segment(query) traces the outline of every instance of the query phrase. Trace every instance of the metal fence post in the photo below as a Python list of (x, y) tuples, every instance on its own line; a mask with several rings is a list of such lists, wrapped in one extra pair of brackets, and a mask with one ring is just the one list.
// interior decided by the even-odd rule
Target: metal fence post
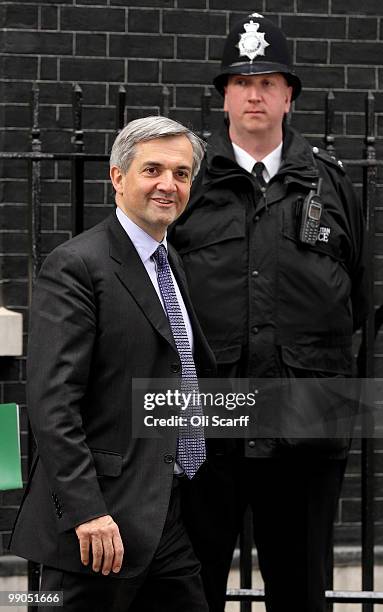
[(207, 85), (204, 89), (204, 92), (201, 97), (201, 127), (202, 125), (201, 134), (202, 138), (205, 139), (209, 138), (211, 134), (210, 124), (211, 114), (211, 93)]
[(325, 102), (325, 133), (324, 137), (325, 147), (326, 151), (332, 156), (335, 152), (335, 148), (334, 143), (335, 139), (334, 134), (334, 120), (335, 116), (334, 107), (335, 98), (333, 92), (330, 90), (326, 97)]
[[(334, 120), (335, 116), (334, 108), (335, 102), (335, 97), (332, 91), (329, 91), (325, 99), (325, 122), (324, 145), (327, 152), (331, 155), (335, 154)], [(334, 580), (334, 549), (332, 543), (330, 554), (328, 561), (327, 578), (327, 588), (331, 590), (333, 588)], [(333, 612), (333, 603), (327, 600), (326, 607), (327, 612)]]
[[(83, 231), (84, 223), (84, 160), (80, 157), (75, 157), (72, 161), (71, 192), (72, 218), (72, 236), (73, 236)], [(72, 141), (73, 149), (75, 153), (83, 153), (84, 145), (83, 141), (82, 118), (82, 89), (77, 83), (73, 89), (72, 105), (73, 115), (73, 127), (74, 131)]]
[(116, 130), (119, 131), (124, 127), (125, 123), (125, 117), (126, 95), (126, 90), (124, 86), (120, 85), (118, 91), (117, 97), (116, 112)]
[[(28, 290), (28, 302), (30, 307), (31, 303), (33, 286), (37, 277), (41, 262), (41, 163), (39, 159), (31, 158), (28, 163), (29, 196), (28, 219), (29, 249), (28, 268), (29, 281)], [(41, 146), (39, 122), (39, 97), (40, 93), (38, 84), (34, 83), (32, 88), (31, 97), (31, 117), (32, 121), (31, 136), (31, 147), (32, 153), (41, 154)], [(32, 561), (28, 561), (28, 591), (39, 591), (40, 565)], [(30, 471), (35, 450), (35, 444), (33, 434), (28, 419), (28, 474)], [(29, 612), (38, 612), (38, 607), (33, 605), (28, 607)]]
[[(375, 119), (374, 112), (375, 100), (373, 94), (369, 92), (366, 99), (366, 125), (364, 157), (369, 163), (363, 167), (363, 202), (366, 219), (369, 279), (368, 293), (370, 298), (368, 317), (363, 330), (364, 340), (364, 371), (361, 375), (366, 378), (374, 378), (374, 350), (375, 336), (374, 313), (374, 248), (376, 191), (377, 174), (375, 140)], [(374, 587), (374, 452), (373, 423), (366, 422), (366, 437), (362, 438), (362, 463), (361, 467), (362, 481), (362, 589), (372, 591)], [(363, 606), (363, 612), (373, 612), (373, 605), (366, 602)]]
[[(39, 159), (31, 159), (29, 162), (29, 220), (29, 304), (31, 300), (32, 287), (36, 279), (41, 263), (41, 163)], [(32, 153), (41, 154), (41, 146), (39, 122), (39, 97), (40, 93), (38, 84), (34, 83), (32, 90), (31, 101), (31, 114), (32, 118), (31, 139), (31, 145)]]

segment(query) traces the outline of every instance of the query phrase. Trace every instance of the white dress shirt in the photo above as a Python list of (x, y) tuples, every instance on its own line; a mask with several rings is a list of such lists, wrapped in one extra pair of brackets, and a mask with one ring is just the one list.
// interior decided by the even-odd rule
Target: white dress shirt
[[(117, 218), (129, 237), (137, 251), (140, 258), (158, 295), (161, 304), (166, 314), (166, 310), (158, 283), (156, 269), (156, 263), (153, 257), (153, 254), (160, 244), (163, 244), (167, 251), (167, 244), (166, 235), (161, 243), (157, 241), (136, 224), (117, 206), (116, 211)], [(180, 306), (188, 337), (191, 349), (193, 352), (193, 334), (189, 316), (176, 280), (171, 269), (170, 269), (178, 303)]]
[(265, 168), (262, 175), (267, 184), (278, 172), (282, 162), (282, 142), (270, 153), (261, 160), (257, 160), (251, 156), (248, 152), (232, 142), (235, 157), (237, 164), (251, 174), (255, 163), (260, 161), (264, 164)]

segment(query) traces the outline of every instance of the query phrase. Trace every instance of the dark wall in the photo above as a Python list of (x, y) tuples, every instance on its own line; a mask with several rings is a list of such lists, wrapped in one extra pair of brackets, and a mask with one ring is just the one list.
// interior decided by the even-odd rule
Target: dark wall
[[(248, 12), (262, 12), (283, 27), (288, 37), (295, 64), (304, 84), (304, 92), (295, 104), (292, 122), (316, 144), (321, 144), (324, 127), (324, 99), (329, 88), (335, 92), (336, 147), (339, 155), (348, 158), (361, 157), (363, 149), (365, 92), (372, 89), (376, 98), (376, 129), (379, 137), (383, 134), (383, 97), (380, 91), (383, 80), (383, 69), (379, 64), (383, 55), (383, 14), (380, 0), (137, 0), (126, 3), (122, 0), (39, 0), (22, 2), (4, 1), (0, 7), (0, 151), (30, 151), (30, 119), (29, 102), (32, 84), (37, 81), (40, 87), (40, 125), (43, 151), (70, 152), (72, 145), (72, 84), (77, 81), (83, 89), (84, 109), (83, 122), (86, 152), (107, 153), (115, 134), (115, 105), (119, 84), (127, 87), (127, 120), (149, 114), (157, 114), (163, 85), (170, 89), (170, 115), (200, 130), (200, 99), (205, 86), (210, 86), (212, 97), (212, 126), (219, 118), (222, 101), (210, 84), (217, 70), (225, 36), (234, 20)], [(23, 312), (27, 329), (28, 274), (27, 217), (28, 188), (26, 163), (22, 161), (1, 161), (0, 207), (0, 273), (7, 307)], [(45, 253), (70, 236), (70, 174), (67, 162), (43, 162), (42, 248)], [(337, 542), (357, 544), (360, 536), (360, 457), (357, 444), (350, 458), (347, 477), (337, 519)], [(92, 163), (86, 170), (86, 226), (92, 225), (106, 215), (112, 204), (106, 163)], [(24, 473), (26, 477), (25, 359), (0, 358), (0, 401), (18, 401), (22, 410)], [(0, 554), (4, 551), (21, 492), (0, 493)], [(377, 443), (377, 525), (379, 542), (383, 542), (383, 453)], [(376, 303), (382, 303), (382, 269), (383, 233), (376, 238)], [(383, 375), (383, 343), (379, 338), (376, 348), (377, 373)], [(351, 169), (350, 173), (359, 191), (361, 182), (361, 170)], [(376, 208), (378, 232), (383, 232), (382, 207)], [(379, 156), (382, 149), (379, 138), (377, 146)]]

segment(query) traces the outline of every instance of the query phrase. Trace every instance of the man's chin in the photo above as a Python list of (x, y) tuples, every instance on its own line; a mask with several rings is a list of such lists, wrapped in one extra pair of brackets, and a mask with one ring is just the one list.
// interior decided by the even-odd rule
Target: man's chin
[(255, 132), (259, 132), (263, 131), (267, 129), (267, 124), (266, 119), (264, 115), (259, 115), (251, 116), (253, 115), (250, 115), (246, 116), (245, 121), (246, 129), (249, 131)]
[(152, 219), (151, 226), (158, 231), (162, 232), (165, 234), (169, 225), (170, 225), (177, 219), (179, 215), (177, 215), (174, 210), (170, 211), (163, 211), (155, 215)]

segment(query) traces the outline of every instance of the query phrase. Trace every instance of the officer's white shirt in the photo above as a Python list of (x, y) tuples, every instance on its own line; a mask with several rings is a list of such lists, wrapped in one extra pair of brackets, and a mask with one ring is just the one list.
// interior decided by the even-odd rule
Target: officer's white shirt
[(248, 152), (243, 149), (236, 144), (232, 142), (235, 157), (237, 164), (248, 172), (251, 173), (255, 163), (260, 161), (264, 164), (265, 168), (263, 175), (264, 180), (268, 183), (278, 172), (282, 162), (282, 142), (270, 153), (261, 160), (257, 160), (251, 156)]

